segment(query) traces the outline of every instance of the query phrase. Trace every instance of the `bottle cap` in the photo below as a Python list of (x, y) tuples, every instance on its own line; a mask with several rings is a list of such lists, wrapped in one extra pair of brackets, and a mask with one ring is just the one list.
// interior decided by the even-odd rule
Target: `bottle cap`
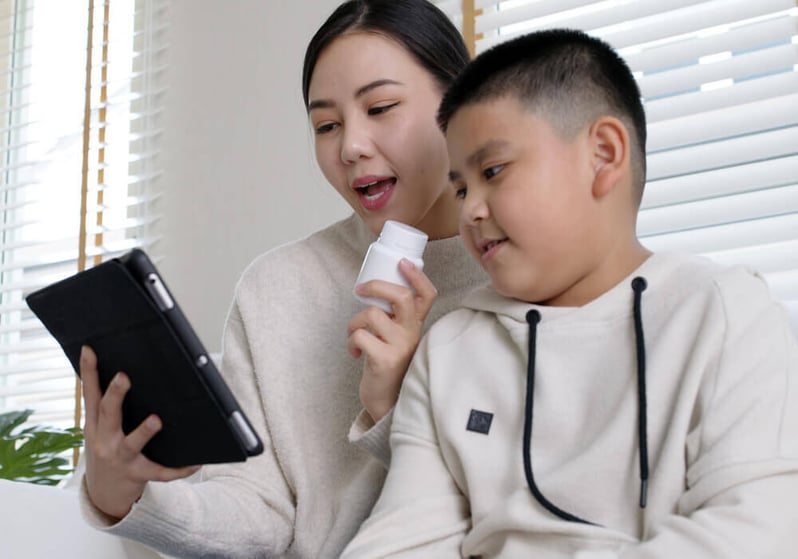
[(384, 225), (379, 237), (379, 241), (400, 251), (412, 258), (420, 258), (423, 254), (424, 249), (428, 239), (428, 235), (421, 231), (408, 225), (392, 220), (387, 220)]

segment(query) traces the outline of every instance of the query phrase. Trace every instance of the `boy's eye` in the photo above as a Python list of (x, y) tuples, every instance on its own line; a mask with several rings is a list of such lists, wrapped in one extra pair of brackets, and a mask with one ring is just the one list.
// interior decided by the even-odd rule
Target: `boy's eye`
[(338, 125), (337, 123), (326, 123), (315, 128), (316, 135), (317, 134), (324, 134), (329, 132), (335, 129)]
[(496, 165), (487, 168), (483, 170), (483, 174), (486, 179), (490, 180), (503, 170), (504, 165)]
[(455, 197), (456, 199), (461, 200), (465, 198), (467, 193), (467, 188), (464, 186), (460, 186), (455, 188)]
[(388, 111), (399, 104), (399, 102), (395, 102), (388, 104), (371, 107), (367, 110), (369, 115), (376, 115), (384, 113)]

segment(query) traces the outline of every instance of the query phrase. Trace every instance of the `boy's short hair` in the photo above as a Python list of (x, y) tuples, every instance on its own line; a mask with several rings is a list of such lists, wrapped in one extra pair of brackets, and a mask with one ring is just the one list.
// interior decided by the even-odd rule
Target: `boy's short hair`
[(507, 96), (515, 97), (545, 118), (564, 139), (569, 140), (579, 131), (601, 116), (608, 115), (618, 118), (628, 129), (631, 139), (631, 164), (633, 180), (637, 187), (639, 204), (645, 180), (646, 166), (645, 158), (646, 122), (639, 88), (627, 64), (608, 44), (581, 31), (565, 29), (553, 29), (531, 33), (495, 46), (476, 57), (449, 87), (443, 98), (437, 116), (439, 125), (445, 133), (451, 119), (457, 111), (467, 105)]

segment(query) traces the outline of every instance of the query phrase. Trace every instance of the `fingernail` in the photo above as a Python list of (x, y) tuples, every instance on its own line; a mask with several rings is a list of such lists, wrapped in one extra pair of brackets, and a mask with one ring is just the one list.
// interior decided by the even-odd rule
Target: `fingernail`
[(357, 284), (354, 289), (355, 291), (358, 295), (362, 294), (362, 284)]
[(399, 263), (409, 269), (413, 269), (416, 267), (414, 263), (413, 262), (406, 258), (402, 258)]
[(119, 371), (113, 378), (113, 382), (122, 388), (127, 388), (129, 385), (129, 380), (125, 374)]
[(147, 427), (153, 430), (160, 430), (161, 426), (161, 421), (157, 416), (151, 415), (146, 420)]

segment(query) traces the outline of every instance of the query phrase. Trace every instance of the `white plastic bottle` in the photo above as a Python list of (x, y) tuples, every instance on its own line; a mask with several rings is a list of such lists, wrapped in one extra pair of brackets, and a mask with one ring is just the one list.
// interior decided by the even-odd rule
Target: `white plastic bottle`
[[(410, 287), (398, 267), (400, 260), (407, 257), (419, 270), (423, 269), (424, 263), (422, 257), (428, 238), (427, 234), (417, 229), (393, 220), (387, 220), (377, 240), (370, 245), (365, 257), (355, 285), (374, 279), (378, 279), (404, 286)], [(365, 304), (379, 307), (388, 313), (392, 313), (391, 305), (383, 299), (364, 297), (355, 294), (356, 298)]]

